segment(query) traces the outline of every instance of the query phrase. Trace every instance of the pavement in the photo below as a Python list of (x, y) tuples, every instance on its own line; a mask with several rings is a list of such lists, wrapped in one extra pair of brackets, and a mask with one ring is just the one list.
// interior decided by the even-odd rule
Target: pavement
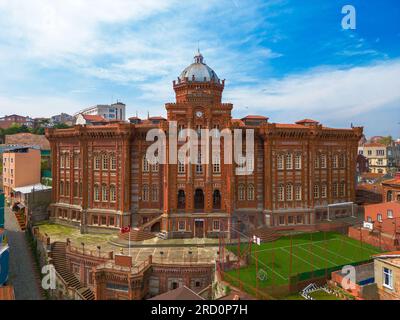
[(39, 289), (40, 281), (40, 277), (37, 272), (34, 262), (32, 253), (27, 242), (25, 232), (21, 232), (19, 225), (15, 216), (7, 206), (5, 209), (5, 229), (7, 230), (8, 240), (10, 248), (9, 279), (10, 284), (14, 287), (15, 296), (16, 300), (44, 300)]

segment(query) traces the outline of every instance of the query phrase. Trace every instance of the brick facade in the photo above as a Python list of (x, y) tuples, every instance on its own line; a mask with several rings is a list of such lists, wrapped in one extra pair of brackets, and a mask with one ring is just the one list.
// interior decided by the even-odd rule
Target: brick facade
[[(327, 219), (327, 204), (355, 201), (355, 181), (358, 142), (362, 134), (362, 128), (338, 129), (327, 128), (315, 121), (306, 119), (293, 124), (282, 124), (270, 123), (266, 117), (252, 115), (242, 119), (232, 119), (233, 104), (221, 102), (225, 84), (223, 80), (198, 81), (194, 79), (180, 78), (172, 83), (176, 94), (176, 103), (166, 103), (167, 119), (158, 117), (145, 120), (136, 119), (130, 123), (118, 123), (101, 126), (76, 126), (70, 129), (59, 130), (49, 129), (46, 134), (51, 144), (53, 164), (53, 190), (52, 219), (64, 223), (74, 224), (84, 231), (111, 231), (130, 224), (135, 226), (144, 224), (162, 215), (161, 220), (150, 226), (151, 231), (163, 231), (171, 238), (204, 237), (217, 237), (220, 232), (228, 233), (230, 225), (239, 220), (243, 222), (241, 228), (254, 228), (264, 225), (274, 227), (311, 225)], [(143, 159), (150, 142), (146, 142), (146, 133), (153, 128), (158, 128), (169, 134), (169, 121), (176, 121), (179, 129), (254, 129), (254, 170), (251, 175), (235, 175), (236, 165), (224, 164), (224, 144), (222, 138), (220, 167), (216, 169), (212, 164), (203, 164), (200, 170), (193, 164), (179, 168), (178, 164), (152, 166), (147, 164)], [(343, 207), (331, 211), (331, 219), (351, 214), (351, 208)], [(167, 143), (167, 156), (171, 146)]]

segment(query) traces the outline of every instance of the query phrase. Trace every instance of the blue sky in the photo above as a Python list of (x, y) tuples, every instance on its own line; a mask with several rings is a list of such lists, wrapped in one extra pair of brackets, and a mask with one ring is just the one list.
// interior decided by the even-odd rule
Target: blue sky
[[(306, 117), (315, 119), (328, 126), (349, 127), (351, 123), (364, 126), (366, 135), (400, 135), (400, 4), (395, 0), (344, 1), (330, 0), (212, 1), (149, 0), (145, 1), (121, 0), (77, 0), (73, 1), (35, 0), (0, 0), (0, 114), (18, 113), (34, 116), (49, 116), (62, 112), (73, 113), (84, 107), (121, 100), (126, 103), (128, 115), (165, 115), (164, 103), (174, 100), (172, 82), (192, 60), (198, 43), (208, 65), (214, 69), (220, 78), (226, 78), (225, 101), (234, 103), (234, 117), (241, 117), (247, 114), (261, 114), (270, 117), (270, 122), (292, 122)], [(357, 15), (357, 30), (342, 30), (342, 7), (347, 4), (354, 5)]]

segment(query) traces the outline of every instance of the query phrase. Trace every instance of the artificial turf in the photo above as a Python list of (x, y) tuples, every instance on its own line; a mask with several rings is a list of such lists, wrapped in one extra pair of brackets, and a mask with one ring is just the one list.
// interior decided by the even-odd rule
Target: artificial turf
[[(242, 283), (255, 287), (257, 283), (256, 276), (256, 256), (258, 260), (258, 288), (264, 288), (273, 285), (284, 285), (289, 284), (290, 277), (298, 274), (302, 274), (306, 272), (312, 272), (311, 275), (321, 275), (324, 271), (329, 272), (336, 267), (344, 265), (353, 265), (370, 259), (372, 255), (380, 252), (379, 249), (370, 245), (337, 233), (331, 232), (315, 232), (283, 237), (273, 242), (261, 243), (261, 245), (251, 244), (251, 250), (249, 264), (243, 267), (234, 269), (226, 272), (229, 278), (227, 281), (233, 282), (234, 286), (238, 284), (233, 278), (240, 279)], [(249, 244), (241, 244), (240, 249), (242, 255), (249, 251)], [(238, 245), (227, 246), (227, 249), (237, 254), (239, 247)], [(292, 260), (291, 267), (290, 269), (290, 260)]]

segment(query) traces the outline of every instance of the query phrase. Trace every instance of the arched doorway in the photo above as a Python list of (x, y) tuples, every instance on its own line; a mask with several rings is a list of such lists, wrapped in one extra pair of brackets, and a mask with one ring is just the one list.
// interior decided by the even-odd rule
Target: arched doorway
[(221, 209), (221, 194), (219, 190), (214, 190), (213, 195), (213, 209)]
[(177, 208), (180, 209), (185, 209), (185, 191), (183, 190), (179, 190), (178, 192), (178, 196), (177, 200), (178, 200)]
[(197, 189), (195, 190), (194, 201), (194, 207), (196, 210), (200, 210), (204, 209), (204, 193), (202, 189)]

